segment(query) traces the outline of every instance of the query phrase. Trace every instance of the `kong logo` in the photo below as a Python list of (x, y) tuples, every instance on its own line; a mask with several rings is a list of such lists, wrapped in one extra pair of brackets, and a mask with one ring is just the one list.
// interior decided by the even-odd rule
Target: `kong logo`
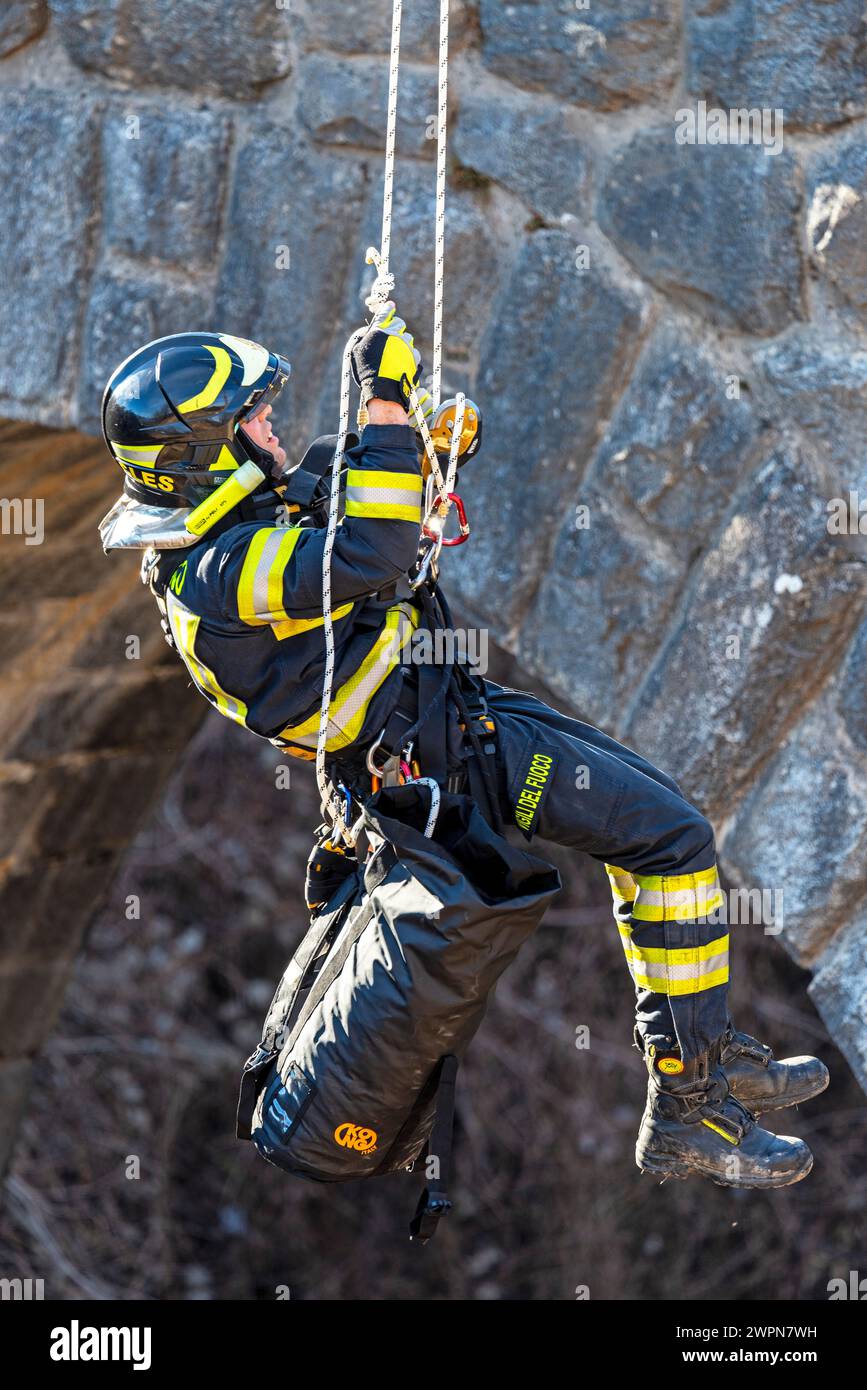
[(550, 783), (550, 775), (555, 761), (555, 752), (540, 748), (532, 754), (515, 806), (515, 819), (518, 826), (528, 840), (532, 837), (541, 807)]
[(377, 1138), (376, 1132), (369, 1128), (359, 1126), (349, 1122), (339, 1125), (334, 1133), (334, 1140), (342, 1147), (365, 1153), (371, 1153), (375, 1149)]

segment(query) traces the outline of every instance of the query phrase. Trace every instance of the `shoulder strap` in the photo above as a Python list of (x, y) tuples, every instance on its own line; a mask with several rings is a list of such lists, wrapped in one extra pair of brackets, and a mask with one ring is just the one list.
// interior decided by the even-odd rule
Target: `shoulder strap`
[(376, 865), (367, 868), (365, 877), (368, 893), (358, 914), (337, 939), (323, 966), (312, 985), (302, 1008), (280, 1043), (281, 1048), (292, 1045), (330, 986), (340, 973), (352, 948), (372, 918), (374, 910), (369, 891), (385, 878), (397, 862), (397, 855), (392, 845), (386, 842), (378, 852)]

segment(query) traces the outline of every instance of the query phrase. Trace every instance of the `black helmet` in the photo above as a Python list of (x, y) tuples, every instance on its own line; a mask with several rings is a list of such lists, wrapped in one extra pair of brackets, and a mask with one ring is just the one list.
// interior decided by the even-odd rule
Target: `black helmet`
[(130, 498), (153, 507), (193, 509), (183, 522), (187, 530), (198, 536), (267, 481), (274, 459), (239, 429), (240, 424), (278, 396), (291, 371), (288, 361), (254, 342), (228, 334), (182, 333), (154, 340), (126, 359), (110, 376), (102, 401), (102, 427), (107, 446), (125, 475), (124, 492)]

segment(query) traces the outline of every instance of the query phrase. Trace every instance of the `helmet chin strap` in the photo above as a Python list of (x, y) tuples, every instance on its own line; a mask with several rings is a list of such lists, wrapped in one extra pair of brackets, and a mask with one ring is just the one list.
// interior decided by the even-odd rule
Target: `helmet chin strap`
[(242, 422), (235, 427), (235, 442), (239, 451), (245, 459), (253, 463), (268, 477), (273, 476), (272, 472), (277, 461), (274, 455), (263, 447), (256, 443), (249, 434), (245, 431)]

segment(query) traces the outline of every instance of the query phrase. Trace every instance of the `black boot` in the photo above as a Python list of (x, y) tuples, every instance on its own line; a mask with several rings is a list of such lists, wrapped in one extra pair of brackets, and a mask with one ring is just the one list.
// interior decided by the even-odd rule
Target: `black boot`
[(641, 1171), (684, 1179), (694, 1172), (723, 1186), (767, 1188), (791, 1185), (809, 1174), (814, 1160), (808, 1146), (798, 1138), (778, 1136), (761, 1128), (747, 1109), (730, 1092), (726, 1076), (719, 1064), (721, 1045), (719, 1040), (709, 1052), (683, 1063), (675, 1051), (662, 1054), (649, 1046), (646, 1057), (649, 1076), (647, 1102), (636, 1146), (636, 1161)]
[(829, 1072), (824, 1063), (813, 1056), (799, 1056), (776, 1061), (770, 1048), (748, 1035), (736, 1031), (731, 1022), (721, 1041), (721, 1062), (733, 1096), (756, 1115), (803, 1102), (822, 1092), (829, 1084)]

